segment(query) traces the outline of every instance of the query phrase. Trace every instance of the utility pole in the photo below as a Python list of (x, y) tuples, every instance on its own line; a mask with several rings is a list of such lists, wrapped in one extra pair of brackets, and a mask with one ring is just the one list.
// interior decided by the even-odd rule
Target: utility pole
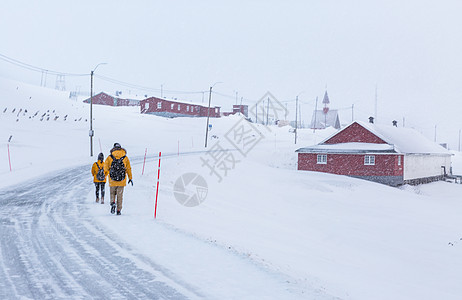
[(90, 156), (93, 156), (93, 140), (94, 132), (92, 126), (92, 119), (93, 121), (92, 113), (92, 109), (93, 99), (92, 101), (93, 93), (93, 76), (95, 71), (99, 65), (105, 64), (107, 63), (99, 63), (91, 72), (91, 82), (90, 101), (90, 129), (89, 133), (90, 139)]
[(92, 70), (91, 73), (91, 83), (90, 102), (90, 129), (89, 133), (90, 139), (90, 155), (92, 158), (93, 154), (93, 137), (94, 133), (92, 127), (92, 106), (93, 102), (92, 98), (93, 94), (93, 78), (94, 70)]
[(375, 92), (375, 121), (376, 123), (378, 119), (377, 118), (377, 105), (378, 101), (377, 96), (377, 85), (376, 83)]
[(205, 142), (205, 149), (207, 146), (208, 135), (209, 127), (208, 129), (209, 125), (209, 121), (210, 109), (211, 99), (212, 87), (211, 85), (209, 92), (209, 100), (208, 104), (207, 119), (206, 131)]
[(265, 115), (265, 105), (263, 100), (262, 103), (262, 125), (265, 125), (266, 116)]
[(460, 153), (461, 149), (461, 129), (459, 129), (459, 141), (458, 150)]
[(297, 142), (297, 127), (298, 119), (297, 121), (298, 111), (298, 94), (296, 97), (296, 109), (295, 118), (296, 116), (295, 121), (295, 131), (294, 129), (295, 137), (295, 145)]
[(206, 131), (205, 142), (205, 149), (207, 146), (208, 134), (209, 128), (209, 124), (210, 110), (211, 100), (212, 88), (217, 84), (222, 82), (217, 82), (210, 86), (209, 93), (209, 100), (208, 104), (207, 119)]
[(352, 110), (352, 123), (354, 120), (354, 104), (353, 103), (351, 108)]
[(256, 111), (256, 115), (255, 116), (256, 118), (255, 123), (258, 124), (258, 102), (255, 107)]
[(299, 128), (302, 128), (302, 123), (303, 125), (302, 121), (301, 108), (301, 102), (299, 105), (299, 120), (300, 124)]
[(317, 109), (318, 97), (316, 97), (315, 112), (314, 121), (313, 132), (314, 134), (316, 129), (317, 123)]

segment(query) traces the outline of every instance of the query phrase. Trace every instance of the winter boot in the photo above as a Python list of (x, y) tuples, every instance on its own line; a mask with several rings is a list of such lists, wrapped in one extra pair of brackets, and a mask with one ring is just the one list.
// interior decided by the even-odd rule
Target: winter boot
[(114, 214), (116, 209), (116, 205), (114, 201), (112, 204), (111, 202), (111, 214)]
[(117, 215), (121, 215), (121, 211), (118, 210), (117, 213)]
[(99, 197), (96, 198), (96, 203), (99, 203)]
[(102, 197), (101, 200), (101, 204), (104, 204), (104, 197)]

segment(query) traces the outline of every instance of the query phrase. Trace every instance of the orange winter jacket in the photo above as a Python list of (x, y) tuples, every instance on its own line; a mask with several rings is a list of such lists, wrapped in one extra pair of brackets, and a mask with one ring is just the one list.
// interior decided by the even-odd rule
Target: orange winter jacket
[(98, 180), (96, 176), (100, 168), (101, 169), (105, 169), (105, 168), (104, 163), (98, 160), (93, 165), (91, 170), (91, 174), (92, 174), (94, 178), (94, 182), (106, 182), (106, 177), (108, 174), (109, 173), (105, 170), (104, 171), (105, 175), (105, 179), (103, 180)]
[(111, 179), (110, 174), (110, 170), (113, 160), (110, 154), (107, 158), (106, 158), (104, 167), (106, 172), (108, 172), (109, 176), (108, 175), (109, 181), (109, 186), (126, 186), (126, 176), (130, 180), (132, 179), (132, 175), (130, 162), (127, 156), (126, 155), (126, 151), (123, 147), (118, 149), (114, 148), (111, 150), (111, 154), (117, 159), (119, 159), (124, 156), (123, 162), (125, 167), (126, 175), (124, 179), (120, 181), (116, 181)]

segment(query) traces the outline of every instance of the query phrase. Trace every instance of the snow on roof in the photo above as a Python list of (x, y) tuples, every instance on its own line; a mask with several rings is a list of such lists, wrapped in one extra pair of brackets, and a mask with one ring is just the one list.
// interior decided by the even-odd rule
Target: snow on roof
[(326, 115), (323, 110), (314, 110), (312, 118), (310, 128), (322, 129), (331, 126), (338, 129), (340, 128), (340, 124), (337, 110), (329, 110)]
[[(207, 108), (208, 107), (206, 103), (197, 103), (190, 101), (185, 100), (181, 100), (162, 98), (152, 96), (144, 99), (142, 100), (148, 100), (150, 99), (154, 101), (159, 100), (167, 101), (176, 103), (180, 104), (184, 104), (191, 105), (199, 106)], [(211, 108), (220, 108), (220, 106), (211, 106)]]
[[(406, 127), (398, 127), (387, 125), (382, 125), (360, 121), (354, 121), (340, 131), (344, 130), (354, 123), (358, 124), (388, 143), (386, 145), (392, 145), (397, 153), (414, 154), (438, 154), (451, 155), (449, 151), (441, 146), (433, 142), (414, 129)], [(319, 143), (319, 146), (337, 134), (338, 132)], [(361, 150), (359, 147), (355, 150)], [(346, 143), (350, 145), (354, 143)]]
[(112, 97), (115, 98), (127, 100), (134, 100), (139, 101), (145, 99), (147, 98), (143, 96), (145, 95), (139, 95), (141, 96), (136, 95), (128, 94), (130, 95), (121, 94), (117, 96), (113, 94), (108, 92), (103, 91), (97, 94), (101, 94), (102, 93)]
[(317, 153), (321, 152), (328, 153), (349, 153), (353, 152), (358, 153), (377, 153), (381, 152), (386, 153), (397, 153), (394, 149), (393, 145), (387, 144), (365, 143), (360, 143), (355, 142), (355, 143), (328, 144), (320, 144), (308, 147), (298, 149), (296, 152), (305, 153)]
[(436, 143), (430, 140), (414, 129), (406, 127), (397, 127), (389, 125), (381, 125), (358, 121), (356, 122), (388, 143), (395, 146), (396, 151), (403, 153), (416, 154), (445, 154), (450, 155), (449, 151)]

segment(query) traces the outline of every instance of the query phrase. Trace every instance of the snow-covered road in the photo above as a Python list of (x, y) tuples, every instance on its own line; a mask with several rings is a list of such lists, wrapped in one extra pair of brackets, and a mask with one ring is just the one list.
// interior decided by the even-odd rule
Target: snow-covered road
[(84, 202), (92, 186), (88, 181), (88, 166), (83, 166), (51, 175), (0, 191), (0, 234), (1, 238), (0, 261), (0, 299), (138, 299), (171, 299), (198, 298), (197, 294), (186, 284), (175, 280), (173, 275), (147, 258), (133, 251), (130, 246), (92, 222), (92, 218), (87, 214)]

